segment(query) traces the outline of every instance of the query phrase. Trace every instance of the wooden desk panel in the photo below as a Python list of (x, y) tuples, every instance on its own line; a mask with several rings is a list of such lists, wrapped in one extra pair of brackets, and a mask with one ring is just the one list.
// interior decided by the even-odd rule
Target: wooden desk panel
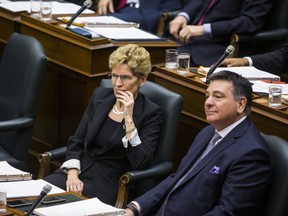
[(108, 65), (108, 56), (118, 47), (130, 43), (137, 44), (146, 48), (150, 52), (152, 64), (158, 64), (164, 62), (165, 49), (178, 46), (176, 43), (168, 40), (167, 41), (129, 42), (117, 42), (104, 38), (94, 39), (92, 40), (75, 34), (58, 25), (52, 25), (30, 17), (29, 15), (22, 14), (20, 22), (21, 24), (21, 33), (34, 36), (36, 38), (42, 43), (48, 56), (50, 61), (69, 69), (88, 76), (96, 74), (100, 72), (105, 72), (109, 70)]
[[(151, 80), (169, 89), (182, 95), (184, 100), (180, 125), (178, 129), (178, 135), (174, 158), (174, 167), (177, 167), (181, 159), (186, 153), (194, 138), (199, 131), (208, 124), (205, 119), (204, 106), (206, 84), (201, 81), (200, 78), (191, 73), (190, 75), (184, 76), (178, 75), (174, 70), (167, 70), (163, 67), (156, 67), (150, 77)], [(288, 141), (288, 110), (286, 109), (281, 111), (273, 109), (267, 106), (267, 98), (262, 98), (254, 94), (252, 105), (251, 119), (261, 132), (268, 134), (276, 135)]]

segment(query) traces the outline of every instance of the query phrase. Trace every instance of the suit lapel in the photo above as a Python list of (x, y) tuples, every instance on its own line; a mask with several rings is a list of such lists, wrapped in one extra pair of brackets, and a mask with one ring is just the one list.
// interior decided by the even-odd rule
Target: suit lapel
[(222, 140), (206, 155), (205, 159), (201, 160), (198, 164), (193, 170), (187, 177), (187, 181), (188, 180), (191, 178), (206, 167), (213, 159), (217, 157), (217, 155), (224, 151), (227, 148), (235, 142), (235, 141), (234, 137), (228, 136), (227, 136)]
[(94, 113), (92, 121), (90, 127), (88, 127), (87, 132), (87, 145), (89, 145), (94, 142), (93, 141), (103, 122), (106, 118), (112, 107), (115, 102), (115, 98), (112, 93), (111, 95), (104, 99), (99, 99), (95, 104), (96, 108), (97, 107)]
[[(234, 144), (237, 138), (242, 136), (242, 135), (247, 129), (251, 122), (247, 117), (246, 119), (237, 126), (226, 136), (208, 153), (204, 159), (200, 161), (196, 167), (189, 173), (185, 179), (179, 186), (180, 186), (192, 178), (198, 173), (202, 170), (215, 158), (228, 147)], [(193, 160), (192, 166), (190, 163), (190, 167), (193, 166), (193, 165), (195, 161), (195, 157)], [(213, 134), (207, 137), (210, 137), (207, 142), (212, 138)], [(188, 169), (186, 169), (186, 173)], [(204, 150), (200, 151), (203, 152), (203, 151)]]
[[(192, 146), (188, 153), (186, 157), (187, 157), (189, 161), (184, 161), (182, 162), (186, 163), (179, 173), (178, 178), (176, 178), (176, 182), (186, 174), (191, 168), (198, 158), (199, 158), (206, 148), (210, 140), (213, 135), (212, 131), (211, 134), (208, 134), (202, 137), (201, 140), (198, 140), (194, 143), (192, 143)], [(213, 131), (214, 133), (214, 130)]]

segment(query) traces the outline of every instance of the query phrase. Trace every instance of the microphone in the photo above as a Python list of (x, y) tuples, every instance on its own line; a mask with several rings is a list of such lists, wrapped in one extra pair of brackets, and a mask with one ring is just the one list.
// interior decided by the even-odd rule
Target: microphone
[(229, 45), (226, 49), (225, 51), (215, 64), (213, 64), (207, 74), (206, 79), (206, 84), (209, 84), (210, 80), (209, 78), (210, 78), (212, 74), (216, 69), (222, 62), (226, 57), (234, 52), (235, 48), (231, 45)]
[(71, 17), (71, 18), (68, 22), (66, 26), (66, 29), (70, 28), (71, 25), (76, 18), (86, 9), (91, 7), (93, 3), (92, 0), (86, 0), (81, 7), (76, 13), (75, 15)]
[(33, 213), (34, 210), (41, 202), (50, 191), (51, 191), (52, 187), (48, 184), (46, 184), (43, 188), (39, 196), (36, 198), (31, 207), (27, 213), (27, 214), (24, 215), (29, 216)]

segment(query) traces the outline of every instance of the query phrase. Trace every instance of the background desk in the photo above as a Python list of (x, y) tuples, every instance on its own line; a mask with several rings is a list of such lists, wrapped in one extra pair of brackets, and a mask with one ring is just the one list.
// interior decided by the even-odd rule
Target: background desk
[[(64, 202), (48, 204), (42, 204), (40, 203), (38, 207), (46, 207), (68, 203), (78, 201), (85, 199), (87, 199), (87, 197), (85, 197), (74, 192), (62, 192), (64, 193), (52, 194), (47, 196), (47, 197), (52, 196), (59, 196), (63, 198), (65, 198), (66, 201)], [(7, 207), (7, 210), (10, 212), (14, 213), (14, 216), (24, 216), (26, 211), (27, 212), (30, 209), (31, 205), (27, 206), (26, 206), (14, 208)], [(26, 199), (31, 200), (32, 204), (37, 197), (27, 197), (22, 199)], [(14, 199), (9, 199), (12, 200)]]
[[(180, 124), (178, 130), (179, 131), (174, 158), (174, 166), (176, 167), (179, 163), (181, 159), (186, 153), (197, 133), (204, 127), (208, 125), (205, 119), (204, 107), (206, 84), (201, 81), (200, 78), (191, 73), (191, 74), (184, 76), (179, 75), (175, 70), (168, 70), (163, 67), (156, 67), (150, 77), (152, 81), (180, 94), (183, 96), (184, 100)], [(254, 95), (252, 105), (251, 119), (258, 128), (261, 131), (265, 133), (279, 136), (288, 141), (288, 110), (286, 109), (282, 111), (273, 109), (267, 106), (267, 99), (256, 95)]]
[(19, 23), (15, 22), (20, 19), (21, 14), (19, 13), (13, 13), (2, 8), (0, 8), (0, 59), (3, 52), (3, 50), (5, 46), (10, 35), (14, 32), (19, 32)]
[(135, 43), (146, 48), (150, 52), (152, 64), (158, 64), (164, 62), (165, 54), (165, 49), (178, 46), (175, 42), (169, 41), (157, 41), (117, 42), (102, 38), (91, 40), (75, 34), (58, 25), (53, 25), (42, 22), (27, 15), (22, 14), (19, 21), (20, 29), (20, 33), (33, 36), (41, 42), (49, 59), (48, 66), (45, 78), (43, 91), (35, 126), (32, 145), (30, 151), (33, 168), (38, 170), (35, 164), (38, 154), (65, 145), (69, 136), (73, 135), (91, 96), (94, 89), (98, 86), (101, 79), (106, 78), (109, 71), (108, 64), (108, 58), (111, 53), (120, 46), (130, 43)]

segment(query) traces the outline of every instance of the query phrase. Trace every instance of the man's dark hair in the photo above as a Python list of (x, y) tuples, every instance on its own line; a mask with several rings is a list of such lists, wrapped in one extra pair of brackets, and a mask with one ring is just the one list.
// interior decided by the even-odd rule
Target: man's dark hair
[(252, 84), (245, 78), (233, 72), (225, 70), (214, 73), (213, 73), (210, 79), (210, 83), (211, 82), (215, 80), (224, 80), (232, 82), (233, 88), (233, 92), (232, 92), (235, 99), (238, 100), (242, 97), (244, 96), (247, 100), (247, 103), (244, 111), (246, 115), (249, 115), (251, 110), (252, 98)]

